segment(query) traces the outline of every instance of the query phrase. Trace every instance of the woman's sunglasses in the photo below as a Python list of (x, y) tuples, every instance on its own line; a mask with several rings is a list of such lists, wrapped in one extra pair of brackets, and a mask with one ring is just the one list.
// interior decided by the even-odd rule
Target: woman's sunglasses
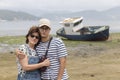
[(30, 34), (31, 38), (32, 38), (36, 37), (34, 38), (39, 39), (39, 36), (31, 35)]

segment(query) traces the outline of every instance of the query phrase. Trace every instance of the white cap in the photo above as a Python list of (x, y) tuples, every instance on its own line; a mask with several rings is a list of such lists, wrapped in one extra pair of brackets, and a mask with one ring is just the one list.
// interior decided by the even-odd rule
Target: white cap
[(39, 20), (39, 27), (41, 27), (45, 25), (49, 27), (51, 30), (51, 24), (49, 20), (45, 18), (43, 18)]

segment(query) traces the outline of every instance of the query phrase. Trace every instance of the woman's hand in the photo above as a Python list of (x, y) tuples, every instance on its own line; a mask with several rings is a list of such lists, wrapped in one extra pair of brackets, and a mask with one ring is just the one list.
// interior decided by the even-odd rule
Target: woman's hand
[(15, 53), (16, 51), (16, 56), (20, 59), (24, 59), (25, 58), (25, 54), (21, 51), (17, 49), (16, 49)]
[(48, 58), (46, 59), (42, 62), (44, 66), (49, 66), (50, 64), (50, 62)]

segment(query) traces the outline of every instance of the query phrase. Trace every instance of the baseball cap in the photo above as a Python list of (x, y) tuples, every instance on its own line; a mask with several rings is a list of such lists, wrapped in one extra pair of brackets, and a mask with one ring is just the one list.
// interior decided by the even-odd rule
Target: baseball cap
[(46, 19), (47, 18), (43, 18), (39, 20), (39, 27), (46, 26), (50, 28), (51, 30), (51, 24), (50, 20)]

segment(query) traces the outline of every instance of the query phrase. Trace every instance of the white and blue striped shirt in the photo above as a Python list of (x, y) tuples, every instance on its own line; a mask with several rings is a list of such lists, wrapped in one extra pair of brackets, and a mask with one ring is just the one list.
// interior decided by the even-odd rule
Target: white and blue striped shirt
[[(48, 57), (50, 61), (50, 65), (45, 72), (42, 73), (41, 78), (44, 79), (54, 79), (52, 78), (56, 79), (58, 74), (59, 67), (60, 65), (59, 58), (67, 56), (67, 51), (64, 44), (61, 39), (57, 38), (53, 38), (51, 41), (48, 51), (47, 57)], [(40, 42), (40, 43), (37, 47), (36, 49), (39, 56), (41, 56), (45, 55), (45, 54), (48, 44), (49, 40), (48, 42)], [(62, 80), (68, 79), (68, 76), (65, 68), (63, 75)]]

